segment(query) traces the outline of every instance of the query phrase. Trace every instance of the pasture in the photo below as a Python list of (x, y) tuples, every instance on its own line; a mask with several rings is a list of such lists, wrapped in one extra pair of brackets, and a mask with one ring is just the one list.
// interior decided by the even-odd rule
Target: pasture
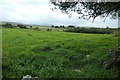
[(110, 69), (104, 69), (102, 63), (106, 60), (108, 59), (109, 53), (108, 51), (116, 46), (117, 42), (117, 37), (116, 37), (111, 34), (92, 34), (78, 33), (74, 33), (58, 31), (45, 31), (39, 30), (41, 31), (29, 29), (6, 28), (2, 28), (2, 56), (3, 78), (20, 78), (24, 75), (28, 75), (35, 76), (41, 78), (113, 78), (117, 77), (117, 72), (115, 68), (113, 67)]

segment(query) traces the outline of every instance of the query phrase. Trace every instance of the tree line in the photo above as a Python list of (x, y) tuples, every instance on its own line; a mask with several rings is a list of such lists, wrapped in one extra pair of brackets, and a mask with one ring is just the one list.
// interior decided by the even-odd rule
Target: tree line
[[(63, 28), (64, 30), (62, 31), (66, 32), (70, 32), (79, 33), (84, 33), (97, 34), (110, 34), (116, 32), (117, 28), (111, 28), (107, 27), (105, 28), (101, 28), (89, 27), (91, 28), (85, 27), (76, 27), (73, 25), (63, 26), (65, 25), (55, 26), (57, 25), (53, 25), (49, 27), (54, 28)], [(33, 28), (33, 26), (29, 25), (20, 24), (14, 25), (10, 23), (4, 23), (6, 24), (2, 24), (3, 29), (4, 27), (7, 28), (23, 28), (24, 29)], [(35, 30), (38, 30), (40, 28), (36, 27), (35, 26)], [(47, 31), (51, 31), (53, 29), (47, 29)]]
[[(7, 23), (0, 25), (4, 28), (22, 28), (27, 29), (28, 27), (27, 25), (21, 24), (14, 25), (10, 23)], [(28, 28), (32, 28), (32, 26), (28, 26), (30, 27)]]

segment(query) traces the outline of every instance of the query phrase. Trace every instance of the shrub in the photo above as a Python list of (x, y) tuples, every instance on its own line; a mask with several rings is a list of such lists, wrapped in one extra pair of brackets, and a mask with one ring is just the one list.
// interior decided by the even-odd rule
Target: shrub
[(32, 28), (32, 26), (28, 26), (31, 28)]
[(14, 28), (15, 26), (9, 23), (5, 23), (7, 24), (2, 24), (2, 27), (10, 28)]
[(59, 26), (54, 26), (54, 28), (59, 28)]
[(16, 25), (20, 28), (28, 29), (27, 28), (27, 26), (20, 24)]
[(35, 26), (34, 30), (38, 30), (40, 28), (36, 27)]
[(119, 32), (117, 31), (116, 30), (113, 34), (113, 36), (118, 37), (119, 36)]
[(68, 28), (75, 28), (75, 26), (71, 25), (69, 25)]
[(63, 24), (63, 27), (61, 24), (60, 28), (65, 28)]
[(47, 29), (47, 31), (52, 31), (52, 29)]
[[(117, 48), (114, 49), (109, 51), (110, 55), (108, 60), (103, 63), (103, 67), (106, 69), (108, 69), (112, 67), (112, 66), (116, 66), (118, 69), (120, 73), (120, 45), (118, 45)], [(120, 76), (120, 75), (119, 74), (119, 76)]]
[(53, 28), (54, 28), (54, 25), (50, 26)]
[(76, 27), (78, 28), (67, 28), (63, 31), (67, 32), (71, 32), (82, 33), (87, 33), (100, 34), (109, 34), (113, 32), (113, 30), (109, 28), (104, 29), (106, 28), (82, 28)]

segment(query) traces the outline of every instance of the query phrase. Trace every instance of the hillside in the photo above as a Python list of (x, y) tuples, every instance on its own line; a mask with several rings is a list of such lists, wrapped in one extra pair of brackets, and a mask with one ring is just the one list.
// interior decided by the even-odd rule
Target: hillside
[(9, 23), (13, 25), (22, 24), (22, 23), (13, 22), (1, 21), (0, 20), (0, 25), (3, 24)]

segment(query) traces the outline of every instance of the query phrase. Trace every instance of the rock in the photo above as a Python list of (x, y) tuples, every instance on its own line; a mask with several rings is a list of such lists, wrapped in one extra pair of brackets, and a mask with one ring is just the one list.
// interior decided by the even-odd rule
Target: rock
[(73, 70), (76, 72), (81, 72), (81, 70), (77, 69)]
[(27, 76), (23, 76), (22, 80), (39, 80), (39, 78), (37, 77), (32, 77), (29, 75), (25, 75)]
[(89, 59), (90, 55), (86, 55), (86, 58)]

